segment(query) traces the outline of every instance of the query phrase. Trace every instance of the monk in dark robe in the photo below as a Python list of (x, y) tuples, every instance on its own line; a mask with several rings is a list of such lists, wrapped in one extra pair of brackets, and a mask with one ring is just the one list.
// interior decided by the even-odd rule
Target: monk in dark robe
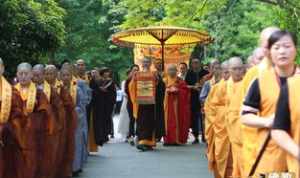
[(92, 95), (92, 99), (91, 103), (92, 109), (92, 113), (94, 124), (94, 129), (96, 144), (100, 146), (101, 146), (109, 140), (108, 136), (113, 133), (112, 132), (113, 127), (112, 122), (112, 118), (113, 110), (116, 100), (116, 90), (115, 85), (113, 81), (109, 75), (110, 75), (110, 70), (106, 68), (101, 70), (100, 74), (103, 78), (91, 81), (90, 88), (93, 90)]
[(43, 176), (48, 178), (52, 178), (56, 175), (57, 169), (57, 165), (58, 156), (62, 155), (58, 153), (61, 152), (60, 147), (60, 138), (65, 135), (62, 135), (62, 130), (64, 126), (65, 115), (65, 111), (63, 105), (63, 103), (56, 89), (49, 84), (45, 79), (45, 69), (42, 64), (38, 64), (34, 66), (32, 71), (33, 75), (32, 81), (35, 83), (38, 89), (43, 91), (47, 98), (50, 103), (54, 118), (53, 123), (53, 132), (46, 135), (45, 143), (43, 151), (44, 155), (43, 160), (47, 160), (43, 166), (42, 169)]
[(1, 92), (0, 94), (1, 98), (1, 102), (0, 106), (1, 110), (0, 119), (0, 178), (25, 178), (22, 171), (17, 171), (21, 169), (20, 168), (24, 167), (24, 161), (21, 148), (19, 142), (17, 135), (24, 134), (21, 129), (25, 126), (26, 122), (25, 118), (23, 114), (23, 105), (22, 100), (19, 94), (6, 80), (2, 75), (4, 71), (4, 67), (2, 59), (0, 57), (0, 76), (1, 74), (0, 82)]
[(164, 104), (165, 116), (165, 121), (166, 135), (164, 138), (164, 145), (178, 145), (185, 144), (187, 141), (189, 133), (190, 122), (190, 114), (187, 112), (189, 111), (190, 93), (185, 82), (177, 76), (177, 70), (176, 65), (168, 65), (168, 76), (164, 80), (166, 87), (166, 91)]
[(154, 66), (156, 70), (157, 80), (156, 100), (156, 105), (155, 103), (156, 108), (155, 112), (156, 130), (156, 138), (158, 142), (160, 141), (163, 136), (165, 136), (165, 129), (164, 122), (165, 118), (164, 106), (165, 88), (165, 84), (163, 81), (164, 78), (166, 78), (166, 76), (164, 72), (163, 71), (163, 65), (161, 59), (156, 59), (154, 63)]
[(65, 125), (65, 145), (64, 145), (62, 161), (58, 167), (60, 167), (59, 172), (58, 170), (57, 177), (60, 178), (68, 178), (72, 177), (72, 173), (75, 150), (75, 131), (77, 127), (77, 115), (75, 111), (76, 92), (75, 91), (73, 87), (77, 85), (72, 81), (72, 73), (69, 67), (64, 67), (60, 72), (60, 77), (62, 81), (62, 83), (60, 87), (59, 87), (61, 99), (62, 99), (64, 106), (66, 115), (65, 120), (66, 120)]
[(156, 145), (156, 138), (160, 138), (160, 135), (157, 135), (158, 126), (157, 123), (161, 123), (156, 119), (161, 119), (156, 117), (156, 93), (158, 90), (157, 86), (159, 86), (159, 82), (158, 77), (156, 72), (150, 72), (151, 60), (145, 57), (142, 62), (142, 72), (136, 72), (133, 76), (132, 80), (129, 84), (129, 92), (133, 105), (133, 110), (134, 116), (137, 120), (137, 130), (138, 142), (137, 149), (143, 151), (147, 151), (152, 150)]
[(25, 160), (25, 166), (23, 167), (24, 173), (25, 178), (43, 178), (43, 167), (48, 164), (48, 160), (43, 160), (43, 159), (47, 153), (44, 153), (44, 147), (47, 142), (47, 135), (53, 133), (53, 117), (50, 105), (46, 96), (41, 90), (37, 89), (36, 85), (31, 81), (32, 75), (32, 68), (30, 64), (26, 63), (22, 63), (18, 65), (17, 72), (17, 76), (19, 83), (15, 87), (20, 93), (23, 101), (23, 105), (26, 122), (27, 122), (25, 127), (20, 135), (20, 139), (23, 156)]

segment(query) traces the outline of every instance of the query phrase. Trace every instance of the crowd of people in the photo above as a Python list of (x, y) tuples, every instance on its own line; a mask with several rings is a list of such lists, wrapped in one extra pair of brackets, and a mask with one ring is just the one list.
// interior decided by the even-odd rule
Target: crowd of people
[(218, 60), (211, 61), (211, 67), (213, 70), (213, 78), (204, 84), (200, 97), (203, 104), (204, 102), (205, 124), (205, 135), (207, 142), (207, 155), (209, 168), (214, 174), (214, 178), (232, 177), (236, 178), (241, 177), (294, 177), (299, 178), (300, 174), (299, 109), (296, 109), (299, 99), (299, 94), (297, 94), (297, 86), (299, 86), (299, 69), (296, 64), (297, 46), (297, 38), (290, 32), (274, 27), (268, 27), (262, 31), (258, 47), (248, 59), (248, 63), (246, 68), (240, 57), (233, 57), (226, 61), (220, 64)]
[[(300, 177), (300, 132), (299, 111), (300, 97), (296, 90), (300, 83), (300, 71), (295, 63), (297, 51), (297, 39), (292, 33), (275, 27), (268, 27), (261, 32), (259, 45), (244, 64), (241, 57), (235, 56), (221, 63), (218, 59), (211, 60), (209, 66), (202, 66), (198, 58), (191, 59), (190, 65), (184, 63), (164, 65), (161, 60), (144, 57), (141, 61), (141, 66), (133, 65), (127, 72), (127, 79), (122, 82), (121, 86), (123, 98), (120, 110), (118, 132), (132, 145), (142, 152), (153, 150), (159, 141), (165, 146), (177, 146), (187, 144), (189, 137), (193, 137), (192, 144), (197, 144), (201, 141), (207, 145), (208, 166), (216, 178), (231, 177), (235, 178), (279, 172), (290, 172)], [(4, 62), (0, 59), (0, 94), (1, 102), (0, 125), (0, 178), (67, 178), (80, 175), (90, 153), (98, 151), (98, 146), (102, 146), (114, 137), (113, 115), (117, 101), (117, 84), (113, 79), (113, 71), (105, 67), (86, 71), (85, 60), (79, 59), (75, 63), (65, 62), (61, 66), (37, 64), (33, 66), (25, 62), (18, 65), (15, 79), (8, 83), (4, 76)]]

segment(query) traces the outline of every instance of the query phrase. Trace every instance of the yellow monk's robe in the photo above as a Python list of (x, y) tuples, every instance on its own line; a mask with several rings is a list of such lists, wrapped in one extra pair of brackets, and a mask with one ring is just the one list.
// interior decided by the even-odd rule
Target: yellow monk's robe
[[(288, 88), (289, 106), (291, 123), (291, 127), (290, 134), (292, 138), (297, 145), (300, 145), (300, 119), (299, 121), (300, 115), (300, 109), (299, 111), (300, 101), (299, 89), (300, 81), (300, 75), (296, 75), (296, 76), (289, 79), (288, 80)], [(300, 165), (299, 161), (292, 156), (293, 155), (288, 154), (287, 157), (288, 171), (296, 174), (296, 178), (300, 178)]]
[[(242, 149), (243, 165), (243, 173), (244, 173), (246, 177), (249, 173), (252, 166), (253, 165), (256, 158), (257, 137), (257, 129), (255, 128), (249, 127), (245, 125), (242, 125), (242, 133), (246, 139), (242, 139), (243, 145)], [(252, 83), (259, 75), (263, 71), (271, 67), (270, 61), (268, 58), (264, 58), (262, 62), (260, 64), (249, 69), (243, 79), (242, 84), (243, 82), (242, 90), (243, 98), (245, 98), (249, 89)], [(243, 104), (243, 99), (239, 102), (241, 102), (241, 107)]]
[(226, 111), (224, 93), (226, 90), (226, 81), (222, 80), (218, 84), (211, 85), (211, 89), (207, 98), (205, 102), (204, 108), (205, 114), (205, 136), (207, 140), (208, 149), (207, 150), (207, 154), (209, 165), (209, 169), (214, 172), (215, 177), (228, 177), (228, 175), (231, 175), (231, 162), (230, 143), (228, 137), (227, 131), (225, 125), (225, 115)]
[(226, 99), (226, 109), (227, 107), (226, 120), (225, 118), (227, 131), (229, 138), (230, 142), (232, 151), (233, 163), (233, 168), (232, 177), (237, 178), (242, 176), (242, 165), (243, 161), (241, 157), (242, 149), (242, 142), (240, 114), (241, 107), (240, 102), (243, 98), (242, 89), (243, 84), (242, 81), (236, 82), (234, 82), (231, 77), (227, 82)]
[[(280, 79), (276, 75), (274, 68), (270, 68), (270, 69), (262, 71), (258, 78), (260, 95), (261, 99), (260, 100), (260, 109), (258, 115), (266, 119), (271, 116), (274, 115), (280, 91), (280, 85), (279, 83)], [(276, 172), (283, 172), (287, 169), (286, 160), (286, 155), (284, 151), (272, 140), (271, 140), (268, 145), (256, 170), (255, 174), (263, 173)], [(257, 129), (256, 140), (257, 145), (255, 149), (255, 153), (257, 157), (257, 155), (267, 136), (269, 129)]]

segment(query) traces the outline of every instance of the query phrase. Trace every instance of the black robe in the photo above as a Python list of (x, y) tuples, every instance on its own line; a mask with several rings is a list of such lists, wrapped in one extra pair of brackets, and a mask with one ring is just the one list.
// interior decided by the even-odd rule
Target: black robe
[[(115, 85), (113, 82), (109, 81), (98, 81), (92, 80), (90, 84), (90, 88), (93, 90), (92, 93), (91, 109), (93, 113), (92, 115), (93, 117), (94, 128), (95, 138), (96, 144), (101, 146), (108, 141), (108, 134), (112, 134), (113, 128), (113, 122), (112, 117), (114, 106), (116, 102), (116, 90)], [(100, 87), (105, 87), (103, 86), (107, 86), (106, 91), (101, 90)], [(107, 84), (111, 82), (111, 83), (108, 87)]]
[(159, 74), (158, 76), (158, 81), (156, 91), (156, 109), (155, 113), (156, 125), (156, 137), (159, 141), (165, 134), (165, 130), (164, 117), (164, 101), (165, 89), (165, 85), (161, 76)]
[(165, 134), (164, 119), (164, 107), (163, 103), (164, 99), (165, 85), (162, 79), (162, 77), (158, 76), (157, 76), (156, 97), (156, 99), (155, 104), (145, 105), (139, 105), (138, 112), (137, 127), (137, 131), (138, 139), (141, 140), (152, 140), (153, 136), (153, 132), (155, 135), (156, 140), (160, 140), (164, 135)]

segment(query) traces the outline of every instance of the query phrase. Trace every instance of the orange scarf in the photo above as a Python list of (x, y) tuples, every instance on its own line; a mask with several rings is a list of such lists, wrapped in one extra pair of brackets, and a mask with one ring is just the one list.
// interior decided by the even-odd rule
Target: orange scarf
[(10, 115), (12, 102), (12, 89), (11, 85), (7, 82), (5, 78), (2, 75), (1, 80), (1, 95), (2, 101), (1, 108), (0, 119), (0, 123), (6, 123), (8, 120)]
[(20, 84), (18, 83), (15, 87), (20, 93), (23, 101), (26, 101), (26, 105), (25, 112), (26, 115), (33, 112), (35, 105), (36, 101), (36, 97), (37, 91), (35, 84), (31, 82), (28, 88), (26, 89), (22, 89)]
[(51, 92), (51, 88), (48, 82), (46, 81), (44, 81), (43, 90), (43, 91), (47, 97), (47, 98), (50, 103)]
[(70, 94), (72, 97), (74, 105), (75, 103), (76, 105), (77, 95), (77, 77), (76, 79), (73, 75), (72, 80), (70, 86)]

